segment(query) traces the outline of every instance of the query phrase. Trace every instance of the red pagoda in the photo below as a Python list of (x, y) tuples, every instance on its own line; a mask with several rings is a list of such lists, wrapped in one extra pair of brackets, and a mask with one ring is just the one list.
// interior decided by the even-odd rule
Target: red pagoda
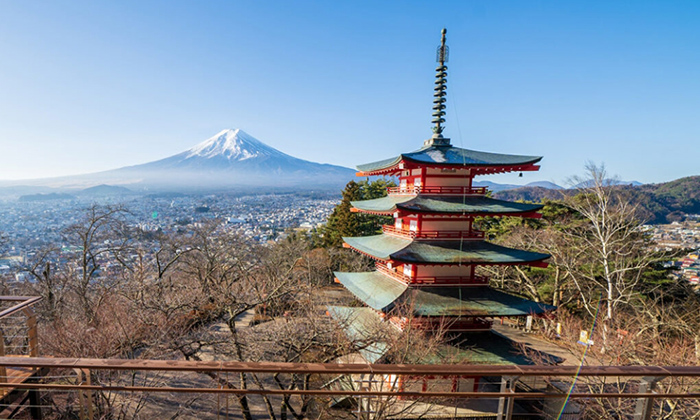
[[(383, 175), (398, 177), (399, 186), (388, 190), (388, 196), (377, 199), (352, 202), (353, 211), (371, 214), (393, 216), (395, 224), (383, 226), (383, 233), (372, 236), (343, 238), (346, 246), (375, 260), (376, 271), (356, 273), (335, 272), (336, 279), (359, 300), (365, 304), (366, 308), (334, 307), (328, 308), (335, 318), (351, 318), (355, 335), (359, 334), (371, 318), (380, 318), (403, 329), (410, 318), (413, 326), (428, 328), (439, 327), (467, 338), (471, 360), (476, 363), (503, 364), (527, 364), (525, 356), (516, 355), (508, 339), (491, 331), (492, 318), (497, 317), (521, 317), (542, 314), (555, 308), (493, 289), (488, 283), (488, 278), (477, 274), (477, 267), (489, 265), (519, 265), (546, 267), (549, 255), (504, 247), (486, 241), (483, 232), (474, 228), (474, 218), (510, 216), (537, 218), (541, 205), (510, 202), (488, 198), (486, 188), (473, 186), (474, 176), (511, 172), (536, 171), (541, 157), (487, 153), (455, 147), (442, 135), (446, 105), (447, 47), (443, 28), (441, 45), (438, 50), (433, 112), (433, 134), (420, 149), (388, 159), (358, 166), (358, 177)], [(364, 359), (371, 363), (378, 361), (386, 349), (380, 345), (364, 350)]]

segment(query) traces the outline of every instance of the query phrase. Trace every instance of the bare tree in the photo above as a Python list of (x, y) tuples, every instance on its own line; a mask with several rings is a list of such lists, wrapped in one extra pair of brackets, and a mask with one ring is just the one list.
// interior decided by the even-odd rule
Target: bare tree
[[(616, 332), (609, 340), (607, 351), (603, 355), (594, 347), (589, 348), (585, 363), (595, 365), (635, 365), (650, 366), (669, 365), (673, 366), (700, 364), (700, 355), (697, 351), (695, 337), (700, 327), (696, 315), (700, 306), (700, 300), (691, 288), (683, 284), (674, 283), (661, 290), (633, 296), (629, 303), (630, 307), (616, 313)], [(576, 401), (584, 411), (584, 418), (606, 418), (633, 419), (636, 399), (594, 397)], [(667, 420), (676, 419), (700, 419), (700, 406), (697, 400), (685, 399), (661, 398), (656, 401), (650, 418)], [(577, 389), (595, 394), (606, 392), (639, 392), (641, 383), (639, 378), (625, 377), (587, 377), (577, 379)], [(579, 331), (590, 328), (590, 323), (560, 310), (557, 318), (563, 325), (560, 345), (567, 346), (574, 352), (580, 352), (580, 344), (576, 343)], [(677, 377), (659, 377), (651, 380), (655, 385), (654, 391), (661, 393), (691, 393), (697, 390), (700, 382), (697, 378)], [(604, 332), (598, 328), (591, 338), (596, 342), (602, 341)]]
[(57, 267), (51, 264), (52, 260), (58, 260), (57, 256), (60, 250), (55, 247), (46, 247), (38, 250), (32, 258), (23, 264), (21, 271), (29, 273), (35, 281), (28, 285), (33, 293), (37, 293), (44, 298), (38, 307), (41, 316), (51, 321), (55, 319), (65, 302), (66, 294), (68, 290), (67, 283), (68, 278), (62, 273), (56, 271)]
[(614, 187), (615, 181), (609, 177), (604, 167), (588, 163), (586, 167), (587, 178), (574, 178), (580, 193), (565, 200), (566, 205), (582, 216), (582, 222), (565, 231), (575, 255), (571, 258), (562, 259), (562, 264), (579, 292), (579, 297), (584, 308), (592, 317), (596, 314), (599, 299), (602, 305), (602, 326), (603, 352), (608, 346), (608, 342), (618, 309), (629, 303), (642, 279), (642, 275), (655, 259), (653, 252), (647, 245), (644, 234), (640, 230), (641, 223), (637, 217), (637, 206), (627, 200), (621, 198)]
[(132, 240), (132, 236), (124, 219), (127, 211), (124, 207), (99, 206), (95, 204), (87, 208), (82, 220), (66, 228), (64, 235), (68, 242), (77, 248), (77, 258), (69, 269), (73, 270), (70, 285), (80, 302), (84, 314), (90, 322), (94, 321), (96, 311), (104, 294), (92, 292), (98, 287), (111, 288), (116, 286), (115, 281), (116, 277), (112, 276), (108, 281), (97, 284), (96, 279), (107, 257), (121, 263), (121, 267), (128, 267), (124, 260)]

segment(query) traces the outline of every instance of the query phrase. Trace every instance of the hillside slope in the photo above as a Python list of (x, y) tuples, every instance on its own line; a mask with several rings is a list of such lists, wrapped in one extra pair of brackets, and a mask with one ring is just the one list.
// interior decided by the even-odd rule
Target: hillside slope
[[(649, 223), (656, 224), (682, 220), (686, 214), (700, 214), (700, 176), (691, 176), (665, 183), (636, 185), (621, 185), (613, 188), (619, 189), (623, 196), (632, 202), (638, 204), (640, 209), (640, 217)], [(540, 202), (544, 199), (560, 199), (569, 194), (575, 193), (577, 190), (554, 190), (537, 187), (525, 187), (511, 190), (494, 193), (495, 198), (507, 200), (520, 200)]]

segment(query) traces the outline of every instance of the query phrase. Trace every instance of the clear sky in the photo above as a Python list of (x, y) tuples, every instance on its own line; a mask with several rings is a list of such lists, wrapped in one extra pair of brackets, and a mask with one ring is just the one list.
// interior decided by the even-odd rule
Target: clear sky
[(93, 1), (42, 1), (0, 0), (0, 179), (22, 179), (93, 172), (151, 161), (178, 153), (226, 128), (240, 128), (266, 143), (298, 158), (352, 167), (419, 148), (429, 135), (436, 48), (442, 27), (447, 27), (450, 50), (446, 134), (456, 146), (486, 151), (545, 156), (540, 173), (527, 173), (520, 179), (507, 175), (490, 178), (497, 182), (548, 180), (561, 183), (570, 175), (581, 173), (586, 160), (605, 163), (610, 171), (626, 181), (661, 182), (700, 173), (700, 1), (500, 1), (496, 0), (418, 1)]

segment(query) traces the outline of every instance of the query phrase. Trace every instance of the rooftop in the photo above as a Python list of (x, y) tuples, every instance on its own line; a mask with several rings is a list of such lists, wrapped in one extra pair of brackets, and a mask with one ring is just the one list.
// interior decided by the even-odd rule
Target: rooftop
[(369, 200), (351, 202), (353, 207), (362, 211), (390, 214), (398, 210), (403, 210), (415, 213), (437, 213), (481, 215), (499, 215), (503, 214), (514, 215), (522, 215), (540, 210), (543, 205), (510, 202), (479, 196), (452, 196), (424, 195), (395, 195)]
[(536, 170), (540, 168), (533, 165), (541, 160), (542, 156), (527, 156), (493, 153), (477, 151), (450, 146), (429, 145), (413, 152), (400, 154), (396, 157), (357, 166), (358, 170), (364, 175), (376, 173), (384, 173), (399, 169), (399, 163), (406, 162), (441, 167), (509, 167), (509, 170)]
[(458, 264), (524, 264), (541, 265), (542, 261), (549, 258), (548, 254), (520, 250), (505, 247), (482, 241), (435, 241), (425, 242), (383, 234), (364, 237), (343, 237), (345, 243), (358, 251), (380, 260), (390, 260), (408, 263), (439, 264), (449, 265)]
[(555, 307), (508, 294), (491, 288), (487, 286), (445, 286), (412, 288), (381, 273), (375, 271), (371, 272), (350, 273), (338, 272), (334, 273), (337, 279), (360, 300), (374, 309), (383, 312), (387, 312), (399, 305), (405, 304), (410, 306), (415, 316), (423, 316), (440, 317), (444, 316), (457, 317), (523, 316), (542, 313), (556, 309)]

